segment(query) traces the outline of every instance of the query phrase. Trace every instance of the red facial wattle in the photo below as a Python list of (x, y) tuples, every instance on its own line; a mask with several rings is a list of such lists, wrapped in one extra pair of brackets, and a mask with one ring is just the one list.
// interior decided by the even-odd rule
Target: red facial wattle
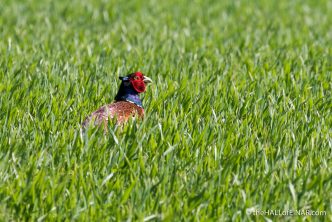
[(139, 93), (143, 93), (145, 91), (146, 87), (145, 83), (144, 82), (144, 77), (142, 73), (138, 72), (136, 72), (131, 78), (130, 76), (130, 81), (134, 89)]
[(141, 80), (131, 80), (131, 83), (133, 87), (138, 93), (142, 93), (144, 92), (146, 87), (144, 82)]

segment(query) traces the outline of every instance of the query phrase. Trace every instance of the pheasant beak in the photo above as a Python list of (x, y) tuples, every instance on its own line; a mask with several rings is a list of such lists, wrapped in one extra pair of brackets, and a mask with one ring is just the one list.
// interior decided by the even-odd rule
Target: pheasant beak
[(143, 78), (144, 83), (149, 84), (147, 83), (152, 83), (152, 79), (146, 76), (144, 76), (144, 80)]

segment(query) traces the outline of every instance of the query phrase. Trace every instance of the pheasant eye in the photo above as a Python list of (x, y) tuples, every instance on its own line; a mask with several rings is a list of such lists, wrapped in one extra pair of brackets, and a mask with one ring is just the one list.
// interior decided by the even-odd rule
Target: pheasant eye
[(139, 80), (139, 77), (138, 76), (134, 76), (134, 80)]

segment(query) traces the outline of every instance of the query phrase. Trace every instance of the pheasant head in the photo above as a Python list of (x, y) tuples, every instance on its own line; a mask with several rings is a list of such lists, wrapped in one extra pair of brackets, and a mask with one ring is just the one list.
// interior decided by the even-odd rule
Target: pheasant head
[(145, 92), (146, 88), (147, 85), (152, 82), (152, 81), (149, 77), (145, 76), (140, 72), (136, 72), (128, 75), (124, 77), (119, 77), (121, 81), (122, 81), (118, 92), (116, 96), (115, 97), (115, 101), (125, 101), (133, 103), (137, 105), (138, 106), (142, 107), (142, 103), (140, 99), (138, 94), (141, 93)]

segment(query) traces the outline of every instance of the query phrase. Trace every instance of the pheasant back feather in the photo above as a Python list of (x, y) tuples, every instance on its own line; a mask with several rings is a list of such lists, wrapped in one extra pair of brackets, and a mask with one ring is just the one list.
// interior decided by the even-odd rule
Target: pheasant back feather
[(125, 122), (130, 118), (136, 116), (136, 115), (143, 119), (144, 115), (144, 109), (141, 107), (131, 102), (125, 101), (119, 101), (117, 102), (103, 106), (91, 114), (83, 123), (83, 127), (87, 127), (89, 123), (93, 120), (94, 124), (97, 125), (106, 125), (110, 119), (116, 118), (117, 122), (117, 123), (121, 124)]

